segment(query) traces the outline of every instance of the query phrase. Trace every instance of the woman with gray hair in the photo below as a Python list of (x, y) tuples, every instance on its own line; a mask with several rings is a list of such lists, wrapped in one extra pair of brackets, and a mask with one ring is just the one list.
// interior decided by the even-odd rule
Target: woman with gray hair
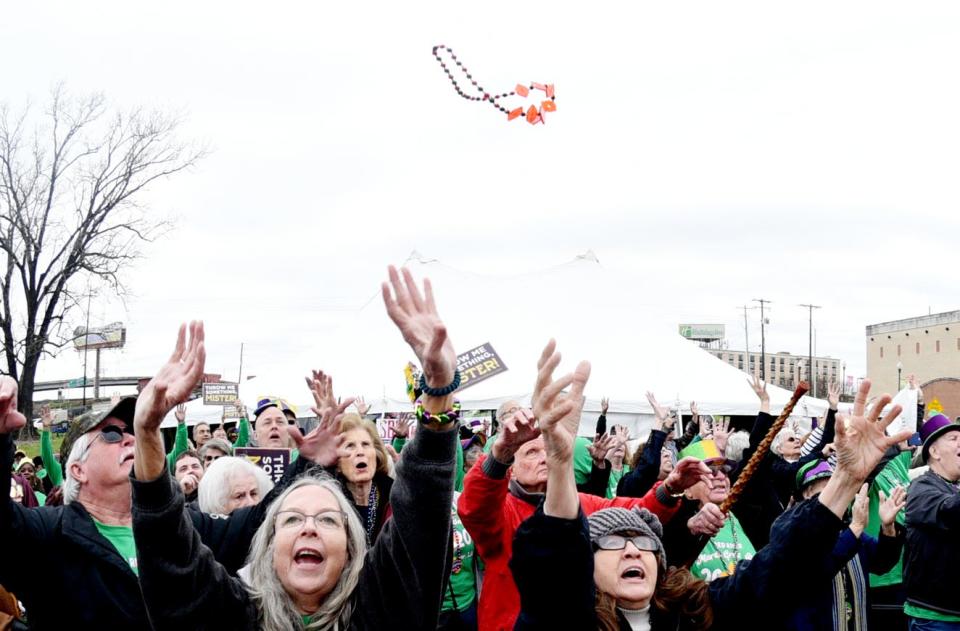
[[(273, 483), (265, 471), (245, 458), (228, 456), (218, 458), (209, 464), (199, 485), (198, 496), (198, 503), (201, 511), (209, 514), (228, 515), (238, 508), (256, 505), (273, 487)], [(203, 449), (216, 439), (210, 439)]]
[[(159, 427), (167, 411), (189, 394), (204, 371), (203, 324), (193, 323), (188, 344), (183, 329), (171, 360), (144, 389), (137, 402), (135, 421), (138, 433), (133, 486), (134, 533), (138, 550), (139, 576), (145, 605), (155, 628), (205, 628), (286, 630), (293, 629), (436, 629), (449, 563), (449, 545), (459, 406), (452, 397), (460, 382), (454, 349), (436, 309), (429, 281), (425, 281), (423, 295), (406, 269), (402, 278), (391, 266), (390, 277), (395, 299), (386, 283), (382, 292), (388, 313), (423, 365), (422, 396), (416, 407), (420, 427), (398, 464), (390, 499), (393, 513), (374, 545), (367, 551), (365, 532), (349, 500), (331, 479), (309, 477), (293, 483), (269, 508), (251, 547), (247, 580), (232, 577), (200, 541), (166, 467)], [(318, 404), (314, 410), (321, 424), (304, 438), (295, 427), (288, 430), (303, 457), (327, 467), (336, 456), (338, 419), (353, 400), (338, 404), (327, 376), (322, 384), (317, 377), (310, 383)]]

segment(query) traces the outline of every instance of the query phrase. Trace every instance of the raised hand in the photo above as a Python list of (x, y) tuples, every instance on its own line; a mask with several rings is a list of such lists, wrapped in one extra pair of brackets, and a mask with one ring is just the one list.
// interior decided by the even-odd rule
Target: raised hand
[(607, 433), (596, 435), (594, 440), (587, 448), (594, 465), (599, 468), (603, 468), (607, 452), (614, 446), (616, 441), (613, 435)]
[(706, 503), (701, 510), (688, 520), (687, 525), (689, 531), (695, 535), (706, 535), (711, 537), (717, 534), (725, 522), (726, 516), (714, 503)]
[(41, 416), (41, 421), (43, 428), (49, 430), (52, 425), (53, 417), (52, 411), (49, 405), (43, 405), (40, 412)]
[(525, 408), (520, 408), (516, 412), (501, 419), (500, 428), (491, 451), (492, 455), (501, 463), (510, 463), (519, 447), (529, 441), (538, 438), (541, 434), (532, 410)]
[(601, 413), (602, 415), (606, 415), (608, 411), (609, 407), (609, 398), (605, 397), (604, 396), (601, 400)]
[(17, 410), (18, 394), (18, 384), (12, 377), (6, 376), (0, 376), (0, 434), (10, 434), (24, 426), (26, 422), (24, 415)]
[(338, 461), (338, 450), (342, 440), (339, 430), (340, 422), (345, 412), (355, 401), (352, 397), (338, 403), (333, 391), (332, 377), (318, 370), (313, 370), (311, 376), (304, 378), (316, 404), (310, 408), (319, 420), (317, 427), (304, 436), (296, 425), (287, 425), (287, 429), (301, 456), (323, 467), (332, 467)]
[[(181, 325), (174, 351), (168, 360), (142, 390), (136, 401), (135, 422), (137, 432), (143, 431), (152, 432), (157, 430), (164, 417), (176, 405), (185, 401), (202, 378), (205, 361), (204, 328), (201, 321), (193, 321), (188, 325)], [(187, 335), (189, 329), (189, 341)]]
[(411, 413), (400, 413), (395, 422), (393, 430), (395, 437), (404, 438), (408, 438), (412, 424)]
[[(590, 364), (582, 361), (573, 372), (554, 381), (553, 372), (559, 364), (561, 357), (554, 340), (549, 341), (538, 362), (538, 375), (533, 394), (533, 411), (543, 436), (548, 458), (558, 463), (565, 462), (572, 458), (573, 444), (578, 430), (583, 404), (583, 392), (590, 375)], [(564, 394), (563, 389), (570, 386), (569, 394)]]
[(752, 378), (752, 380), (747, 380), (753, 390), (760, 400), (761, 404), (761, 411), (764, 412), (769, 413), (770, 409), (770, 401), (766, 386), (766, 383), (760, 380), (759, 376), (755, 373)]
[(836, 381), (831, 381), (828, 386), (828, 402), (830, 409), (835, 411), (838, 410), (839, 399), (841, 390), (840, 386)]
[(400, 458), (400, 454), (395, 450), (391, 443), (385, 444), (385, 448), (388, 454), (394, 463), (398, 462)]
[(361, 417), (365, 416), (369, 411), (370, 405), (366, 403), (362, 395), (355, 398), (354, 404), (357, 409), (358, 413)]
[(424, 279), (422, 295), (409, 270), (402, 268), (402, 279), (394, 266), (390, 266), (388, 270), (390, 283), (382, 283), (382, 296), (389, 316), (419, 359), (428, 387), (442, 388), (452, 383), (457, 365), (456, 354), (445, 327), (437, 312), (430, 279)]
[(879, 515), (883, 532), (890, 536), (895, 536), (896, 533), (894, 523), (899, 512), (905, 507), (906, 501), (906, 488), (900, 484), (894, 488), (889, 497), (881, 490), (879, 494), (880, 505), (879, 506)]
[(653, 411), (654, 415), (653, 429), (669, 432), (672, 426), (668, 427), (670, 420), (669, 410), (662, 406), (660, 406), (653, 392), (647, 391), (646, 396), (647, 400)]
[[(136, 401), (134, 419), (136, 437), (134, 463), (134, 474), (139, 481), (150, 481), (160, 477), (166, 465), (166, 458), (159, 427), (164, 417), (176, 405), (185, 401), (201, 379), (204, 370), (205, 360), (204, 327), (202, 322), (194, 321), (187, 325), (180, 326), (174, 351), (166, 363), (142, 390)], [(189, 328), (189, 341), (186, 336)]]
[(667, 492), (671, 494), (679, 493), (693, 486), (703, 480), (709, 481), (710, 469), (699, 459), (691, 456), (681, 459), (674, 467), (663, 483), (667, 486)]
[(181, 403), (176, 406), (175, 411), (175, 416), (178, 424), (183, 424), (186, 420), (186, 407), (184, 403)]
[(850, 528), (858, 538), (865, 529), (868, 523), (869, 517), (869, 507), (868, 484), (863, 484), (856, 495), (852, 510), (852, 516)]
[(894, 405), (882, 419), (878, 418), (883, 408), (891, 402), (891, 396), (887, 394), (881, 395), (871, 409), (865, 412), (865, 405), (871, 386), (870, 380), (866, 379), (862, 382), (855, 400), (851, 415), (838, 415), (836, 426), (835, 446), (837, 454), (837, 473), (844, 473), (861, 484), (877, 465), (888, 448), (910, 437), (911, 431), (904, 431), (894, 436), (887, 436), (885, 430), (899, 415), (902, 410), (901, 405)]
[(725, 453), (731, 431), (729, 427), (730, 423), (729, 418), (723, 418), (720, 420), (716, 420), (713, 426), (713, 439), (718, 449), (721, 453)]
[(696, 417), (699, 418), (699, 434), (702, 439), (707, 439), (712, 435), (713, 429), (709, 419), (706, 417)]

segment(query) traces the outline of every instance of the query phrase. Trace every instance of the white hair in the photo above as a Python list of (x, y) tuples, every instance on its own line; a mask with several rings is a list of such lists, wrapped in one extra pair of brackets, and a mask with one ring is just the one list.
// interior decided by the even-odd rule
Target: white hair
[[(266, 515), (253, 540), (248, 558), (249, 574), (248, 592), (258, 608), (260, 627), (263, 631), (287, 631), (291, 629), (322, 629), (336, 631), (345, 631), (349, 626), (354, 603), (353, 595), (358, 583), (367, 549), (366, 534), (353, 505), (345, 496), (338, 482), (325, 473), (301, 477), (289, 486), (268, 508)], [(275, 543), (275, 519), (284, 501), (291, 493), (306, 486), (322, 487), (332, 494), (345, 518), (347, 545), (347, 560), (334, 588), (326, 597), (318, 610), (304, 623), (300, 612), (280, 581), (273, 566), (273, 551)]]
[(782, 443), (788, 435), (795, 435), (795, 432), (789, 427), (783, 427), (774, 438), (771, 445), (771, 450), (777, 455), (782, 457)]
[(251, 476), (255, 479), (261, 498), (265, 497), (273, 487), (273, 483), (265, 472), (245, 458), (229, 456), (223, 456), (211, 463), (207, 468), (200, 482), (198, 489), (198, 503), (202, 512), (210, 514), (227, 514), (226, 508), (232, 492), (232, 483), (243, 475)]
[(63, 484), (63, 502), (65, 505), (77, 500), (80, 492), (80, 481), (73, 476), (71, 470), (73, 464), (85, 462), (89, 455), (89, 448), (92, 443), (98, 436), (90, 431), (77, 438), (71, 448), (71, 450), (64, 468), (65, 472)]
[(740, 461), (743, 457), (743, 453), (749, 445), (750, 433), (744, 430), (733, 432), (729, 437), (725, 451), (725, 457), (731, 460)]

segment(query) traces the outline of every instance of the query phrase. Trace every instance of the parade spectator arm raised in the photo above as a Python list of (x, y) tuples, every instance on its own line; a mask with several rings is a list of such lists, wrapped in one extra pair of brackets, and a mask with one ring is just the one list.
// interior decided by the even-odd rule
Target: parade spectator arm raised
[(586, 448), (591, 457), (591, 469), (589, 478), (585, 483), (577, 485), (577, 491), (602, 497), (606, 497), (612, 469), (610, 463), (606, 461), (606, 454), (615, 442), (615, 438), (610, 434), (597, 435), (592, 443)]
[(633, 469), (620, 480), (617, 489), (617, 495), (623, 497), (640, 497), (647, 493), (657, 481), (661, 468), (664, 444), (668, 435), (672, 429), (671, 420), (668, 413), (658, 405), (652, 393), (648, 392), (647, 397), (654, 411), (654, 418), (651, 433), (640, 454)]
[(594, 513), (588, 523), (582, 512), (570, 519), (572, 485), (567, 483), (558, 503), (547, 503), (517, 531), (512, 567), (520, 587), (523, 607), (517, 628), (522, 630), (567, 628), (572, 623), (577, 629), (616, 628), (677, 628), (679, 618), (687, 629), (750, 628), (749, 620), (768, 613), (763, 622), (770, 627), (802, 601), (803, 591), (795, 588), (806, 581), (828, 579), (818, 564), (809, 561), (827, 556), (843, 526), (842, 517), (860, 487), (889, 444), (904, 439), (909, 433), (888, 437), (883, 432), (900, 410), (896, 410), (878, 421), (879, 410), (891, 399), (886, 394), (873, 412), (863, 415), (870, 382), (864, 381), (848, 426), (837, 433), (838, 469), (818, 498), (803, 503), (777, 520), (769, 543), (750, 561), (742, 561), (732, 576), (718, 579), (709, 584), (691, 578), (686, 570), (667, 568), (657, 520), (645, 512), (611, 510)]
[(58, 486), (62, 484), (63, 480), (63, 469), (61, 463), (57, 461), (54, 453), (51, 429), (53, 417), (51, 409), (47, 406), (43, 406), (41, 410), (41, 417), (42, 427), (40, 435), (41, 451), (41, 456), (44, 468), (47, 472), (48, 478), (53, 486)]
[[(480, 597), (480, 631), (512, 629), (519, 609), (519, 598), (508, 564), (511, 555), (513, 536), (520, 523), (534, 512), (548, 486), (545, 447), (532, 410), (519, 408), (510, 415), (501, 419), (501, 430), (490, 454), (477, 462), (467, 475), (458, 506), (461, 520), (471, 535), (485, 565), (485, 575)], [(578, 495), (584, 512), (588, 514), (606, 507), (646, 507), (668, 520), (676, 510), (677, 501), (659, 485), (640, 498), (604, 498), (586, 494)], [(679, 493), (699, 479), (690, 480), (691, 469), (679, 466), (667, 483), (672, 491)], [(552, 340), (545, 349), (541, 362), (553, 356), (555, 344)], [(576, 442), (572, 458), (576, 460)], [(507, 475), (512, 466), (512, 479)]]
[[(134, 487), (134, 529), (141, 544), (141, 585), (154, 624), (161, 629), (176, 626), (279, 630), (314, 624), (318, 628), (367, 629), (392, 627), (427, 629), (436, 627), (448, 563), (457, 410), (450, 395), (423, 395), (422, 424), (398, 466), (391, 499), (395, 511), (374, 547), (367, 554), (363, 528), (337, 484), (309, 478), (299, 480), (273, 504), (255, 539), (251, 553), (250, 580), (246, 585), (228, 575), (202, 546), (182, 511), (182, 496), (174, 491), (163, 457), (157, 430), (166, 403), (176, 390), (155, 377), (154, 388), (148, 385), (138, 406), (137, 424), (148, 438), (138, 448)], [(425, 296), (421, 296), (408, 271), (404, 270), (404, 285), (393, 268), (389, 269), (396, 300), (384, 284), (384, 298), (390, 316), (421, 361), (428, 386), (442, 392), (453, 382), (457, 357), (436, 312), (429, 282), (425, 282)], [(323, 409), (320, 426), (332, 431), (338, 409)], [(297, 441), (303, 455), (309, 456), (311, 435)], [(202, 341), (202, 329), (194, 329)], [(194, 578), (183, 582), (184, 574)]]
[(248, 447), (250, 440), (250, 424), (246, 414), (245, 407), (244, 412), (238, 422), (237, 435), (237, 440), (233, 443), (234, 447)]
[(190, 448), (188, 434), (188, 430), (186, 424), (186, 408), (184, 404), (176, 405), (175, 414), (177, 424), (174, 445), (170, 452), (167, 455), (168, 466), (171, 471), (175, 468), (175, 464), (179, 456)]

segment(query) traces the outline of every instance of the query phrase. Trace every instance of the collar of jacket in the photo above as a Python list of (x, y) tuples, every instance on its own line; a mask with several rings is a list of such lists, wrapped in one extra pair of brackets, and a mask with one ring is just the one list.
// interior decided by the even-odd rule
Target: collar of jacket
[(135, 577), (127, 561), (122, 558), (117, 550), (106, 538), (101, 535), (92, 518), (80, 502), (75, 501), (63, 507), (62, 522), (62, 530), (65, 537), (83, 549), (92, 556), (117, 567)]
[(511, 494), (521, 500), (535, 507), (539, 506), (541, 502), (545, 499), (545, 493), (536, 493), (527, 491), (515, 478), (510, 478), (508, 489)]

